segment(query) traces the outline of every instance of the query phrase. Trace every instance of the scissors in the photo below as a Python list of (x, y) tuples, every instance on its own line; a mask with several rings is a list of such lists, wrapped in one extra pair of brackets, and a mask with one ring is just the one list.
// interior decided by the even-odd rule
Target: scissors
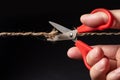
[(85, 66), (90, 70), (91, 66), (87, 63), (86, 58), (86, 57), (88, 53), (88, 52), (93, 48), (82, 41), (77, 39), (77, 34), (88, 33), (86, 32), (100, 31), (110, 28), (112, 26), (114, 18), (113, 17), (113, 16), (110, 11), (104, 8), (96, 8), (98, 9), (94, 9), (90, 14), (92, 14), (98, 12), (103, 12), (108, 16), (108, 20), (106, 24), (101, 25), (96, 28), (92, 28), (83, 24), (78, 27), (74, 30), (69, 29), (61, 25), (51, 21), (49, 21), (50, 24), (59, 31), (61, 32), (61, 34), (55, 35), (55, 37), (51, 39), (46, 39), (49, 41), (58, 41), (69, 40), (73, 40), (71, 41), (75, 42), (75, 46), (78, 47), (78, 48), (80, 51), (82, 55)]

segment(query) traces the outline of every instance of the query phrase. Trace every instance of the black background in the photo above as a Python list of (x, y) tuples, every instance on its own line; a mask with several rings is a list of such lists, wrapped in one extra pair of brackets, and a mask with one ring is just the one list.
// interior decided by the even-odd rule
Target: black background
[[(30, 37), (0, 37), (0, 61), (1, 67), (0, 71), (2, 75), (0, 78), (2, 79), (0, 80), (90, 80), (89, 73), (89, 72), (84, 65), (83, 61), (79, 61), (70, 59), (67, 56), (67, 50), (75, 44), (71, 41), (67, 41), (59, 42), (52, 43), (41, 40), (41, 38), (37, 37), (32, 37), (28, 36)], [(79, 19), (82, 14), (89, 13), (93, 10), (97, 8), (118, 9), (120, 8), (119, 3), (118, 1), (109, 1), (101, 1), (103, 0), (95, 1), (91, 0), (85, 1), (86, 0), (80, 1), (82, 0), (67, 1), (55, 0), (57, 1), (47, 0), (41, 0), (37, 1), (33, 0), (35, 1), (20, 1), (14, 2), (8, 1), (1, 5), (0, 22), (0, 30), (1, 32), (6, 31), (11, 32), (15, 31), (16, 32), (22, 31), (23, 32), (28, 31), (32, 31), (36, 32), (45, 31), (49, 32), (53, 28), (48, 22), (49, 20), (54, 21), (63, 25), (71, 29), (73, 29), (78, 26), (82, 24), (81, 23)], [(109, 38), (105, 38), (101, 41), (98, 39), (94, 41), (91, 39), (87, 37), (88, 38), (80, 38), (85, 42), (92, 45), (97, 43), (98, 42), (104, 43), (104, 40), (106, 39), (109, 45), (109, 41), (113, 42), (113, 44), (116, 44), (116, 36), (114, 36), (114, 38), (107, 39)], [(109, 39), (113, 39), (115, 41), (113, 41)]]

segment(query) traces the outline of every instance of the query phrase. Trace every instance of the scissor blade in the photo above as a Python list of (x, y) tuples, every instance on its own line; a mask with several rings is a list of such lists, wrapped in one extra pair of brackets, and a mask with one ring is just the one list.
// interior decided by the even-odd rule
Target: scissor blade
[(60, 34), (57, 35), (52, 38), (48, 38), (47, 41), (58, 41), (71, 40), (76, 41), (77, 40), (76, 35), (77, 37), (77, 30), (74, 30)]
[(61, 25), (51, 21), (48, 22), (55, 28), (61, 32), (64, 33), (71, 31), (71, 30)]

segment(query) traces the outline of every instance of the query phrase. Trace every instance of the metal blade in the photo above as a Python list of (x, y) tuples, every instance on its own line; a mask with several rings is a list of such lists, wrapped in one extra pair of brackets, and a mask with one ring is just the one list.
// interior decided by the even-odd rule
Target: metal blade
[(74, 42), (78, 39), (76, 38), (77, 32), (77, 30), (71, 30), (73, 31), (66, 32), (62, 34), (56, 35), (56, 36), (52, 38), (48, 38), (47, 41), (54, 41), (52, 42), (56, 41), (60, 41), (69, 40), (73, 40)]
[(64, 33), (71, 31), (71, 30), (61, 25), (51, 21), (48, 22), (55, 28), (61, 32)]

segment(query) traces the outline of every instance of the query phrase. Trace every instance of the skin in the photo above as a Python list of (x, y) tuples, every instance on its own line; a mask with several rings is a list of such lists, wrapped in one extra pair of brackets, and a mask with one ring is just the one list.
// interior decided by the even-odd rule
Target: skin
[[(94, 48), (90, 51), (89, 51), (87, 56), (86, 57), (87, 62), (91, 67), (90, 72), (90, 76), (92, 80), (120, 80), (120, 45), (94, 45), (96, 46), (91, 46)], [(80, 17), (80, 20), (82, 23), (91, 27), (96, 27), (102, 24), (105, 24), (107, 22), (108, 18), (106, 14), (102, 12), (96, 12), (98, 13), (90, 14), (85, 14)], [(78, 60), (82, 59), (81, 53), (77, 47), (72, 47), (68, 50), (67, 54), (69, 58)], [(110, 11), (113, 15), (115, 19), (112, 27), (110, 28), (116, 29), (120, 29), (120, 10), (116, 9), (118, 10), (110, 10)]]

